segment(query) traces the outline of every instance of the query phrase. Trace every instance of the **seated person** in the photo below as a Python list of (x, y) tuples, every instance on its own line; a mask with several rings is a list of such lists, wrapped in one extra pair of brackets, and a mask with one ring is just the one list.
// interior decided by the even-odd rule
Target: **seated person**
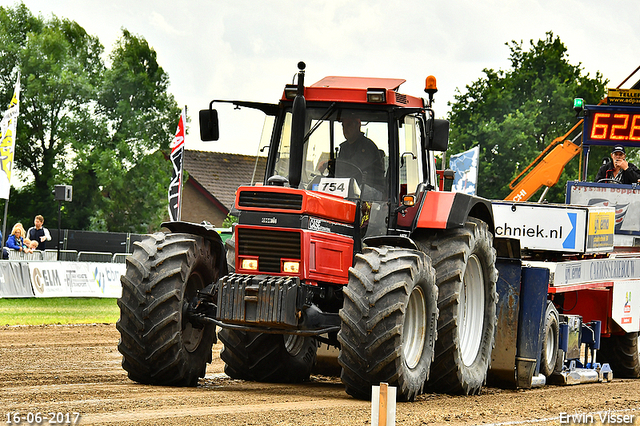
[[(351, 115), (345, 115), (342, 119), (343, 133), (346, 140), (340, 144), (340, 148), (336, 163), (336, 176), (345, 175), (350, 175), (349, 177), (361, 178), (364, 181), (359, 184), (366, 184), (375, 188), (380, 191), (384, 191), (385, 184), (384, 177), (384, 165), (378, 148), (375, 143), (365, 136), (360, 130), (361, 120)], [(362, 173), (362, 177), (352, 175), (358, 170), (351, 170), (355, 165)]]
[[(7, 239), (5, 248), (23, 252), (26, 253), (32, 253), (33, 251), (25, 242), (24, 237), (25, 233), (26, 233), (21, 223), (16, 223), (12, 229), (11, 235)], [(8, 252), (3, 252), (3, 258), (8, 258)]]
[(25, 238), (24, 241), (25, 244), (32, 252), (38, 249), (38, 242), (34, 240), (30, 240), (29, 238)]
[(626, 155), (624, 146), (615, 145), (611, 153), (612, 160), (602, 165), (596, 175), (595, 182), (598, 182), (603, 179), (609, 179), (618, 183), (627, 184), (638, 183), (640, 180), (640, 170), (633, 164), (626, 161)]

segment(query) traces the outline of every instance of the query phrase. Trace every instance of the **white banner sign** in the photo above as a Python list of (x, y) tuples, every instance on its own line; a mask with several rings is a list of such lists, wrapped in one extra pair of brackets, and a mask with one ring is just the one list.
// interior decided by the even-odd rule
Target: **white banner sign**
[(627, 281), (625, 282), (616, 282), (614, 285), (612, 307), (612, 317), (616, 323), (628, 333), (640, 331), (640, 290), (638, 287), (638, 281)]
[(496, 236), (519, 238), (522, 248), (537, 250), (550, 250), (562, 252), (580, 252), (585, 250), (585, 235), (587, 215), (587, 208), (577, 208), (557, 207), (549, 205), (520, 204), (493, 202), (493, 210)]
[(107, 297), (120, 298), (122, 290), (120, 277), (126, 273), (126, 264), (108, 263), (66, 262), (29, 262), (29, 270), (33, 291), (36, 297)]
[[(605, 258), (601, 259), (594, 259), (564, 262), (555, 263), (554, 279), (553, 286), (563, 286), (580, 284), (598, 282), (611, 282), (623, 280), (630, 280), (640, 278), (640, 259), (630, 258)], [(637, 280), (636, 285), (640, 284)]]

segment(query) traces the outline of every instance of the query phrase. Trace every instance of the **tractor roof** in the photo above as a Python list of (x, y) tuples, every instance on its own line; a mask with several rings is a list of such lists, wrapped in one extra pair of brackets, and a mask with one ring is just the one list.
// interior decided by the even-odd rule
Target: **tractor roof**
[(313, 87), (336, 88), (349, 89), (381, 88), (391, 90), (397, 90), (406, 80), (402, 79), (380, 78), (352, 77), (328, 76), (310, 86)]
[[(423, 99), (398, 93), (396, 89), (407, 80), (401, 79), (329, 76), (305, 88), (305, 97), (307, 101), (345, 102), (371, 104), (378, 103), (384, 105), (394, 105), (406, 107), (424, 107)], [(368, 100), (367, 93), (372, 90), (376, 90), (385, 94), (384, 102), (372, 102)], [(285, 100), (285, 94), (283, 94), (283, 100)]]

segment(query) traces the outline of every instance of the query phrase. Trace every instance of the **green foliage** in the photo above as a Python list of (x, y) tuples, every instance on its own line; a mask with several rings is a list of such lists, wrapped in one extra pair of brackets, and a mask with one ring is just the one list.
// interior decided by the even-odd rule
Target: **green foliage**
[(110, 58), (112, 65), (105, 73), (98, 99), (97, 110), (104, 118), (104, 126), (110, 130), (105, 137), (77, 147), (81, 163), (92, 168), (103, 196), (99, 208), (93, 213), (91, 229), (127, 232), (149, 232), (158, 228), (167, 210), (167, 189), (171, 175), (171, 165), (157, 149), (168, 144), (175, 130), (180, 112), (173, 97), (166, 92), (169, 84), (168, 76), (157, 63), (155, 50), (151, 49), (146, 41), (123, 30), (123, 34)]
[[(560, 39), (549, 32), (544, 40), (530, 41), (530, 50), (525, 50), (522, 43), (513, 42), (509, 43), (511, 67), (508, 71), (483, 70), (485, 76), (466, 86), (466, 92), (456, 94), (449, 117), (451, 128), (449, 154), (456, 154), (480, 144), (480, 157), (478, 194), (489, 199), (504, 199), (510, 192), (509, 183), (557, 137), (564, 135), (577, 121), (572, 106), (574, 97), (581, 97), (589, 104), (596, 104), (604, 95), (607, 81), (598, 71), (594, 78), (582, 74), (581, 64), (571, 65), (567, 58), (567, 49)], [(568, 178), (577, 179), (579, 158), (575, 157), (566, 167), (561, 177), (560, 184), (551, 189), (546, 198), (551, 201), (560, 202), (564, 200), (564, 183)]]
[(13, 8), (0, 7), (0, 92), (1, 105), (8, 105), (19, 68), (21, 72), (21, 101), (15, 152), (15, 168), (24, 172), (28, 178), (26, 186), (12, 189), (9, 204), (9, 227), (16, 221), (31, 223), (36, 213), (51, 218), (57, 218), (58, 204), (53, 200), (52, 189), (55, 184), (73, 184), (73, 201), (64, 205), (63, 226), (68, 228), (128, 232), (147, 232), (158, 228), (167, 208), (166, 192), (172, 167), (159, 150), (168, 145), (173, 135), (180, 111), (172, 95), (168, 93), (169, 77), (156, 61), (156, 53), (143, 38), (133, 35), (124, 28), (121, 38), (109, 57), (109, 67), (102, 60), (104, 49), (97, 38), (89, 35), (75, 22), (53, 16), (49, 19), (34, 17), (21, 2)]
[(0, 325), (35, 325), (70, 324), (115, 323), (119, 317), (119, 310), (116, 298), (27, 298), (23, 299), (0, 299)]
[(221, 226), (223, 228), (228, 228), (232, 227), (233, 224), (238, 222), (238, 217), (228, 214), (224, 220)]

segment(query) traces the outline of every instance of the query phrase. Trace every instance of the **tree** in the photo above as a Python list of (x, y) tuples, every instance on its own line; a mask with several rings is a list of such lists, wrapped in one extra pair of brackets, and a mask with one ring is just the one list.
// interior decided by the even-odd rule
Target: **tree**
[(180, 113), (173, 96), (168, 93), (169, 78), (157, 62), (155, 52), (143, 38), (132, 35), (126, 29), (110, 57), (110, 67), (105, 66), (102, 57), (104, 49), (97, 38), (89, 35), (76, 22), (54, 16), (47, 20), (32, 15), (21, 2), (13, 8), (0, 7), (0, 80), (0, 98), (7, 106), (19, 68), (22, 91), (15, 152), (15, 168), (25, 173), (28, 181), (23, 187), (12, 189), (9, 204), (9, 222), (21, 221), (29, 223), (37, 213), (52, 218), (57, 217), (57, 204), (53, 200), (52, 189), (55, 184), (73, 184), (73, 202), (65, 206), (63, 223), (67, 227), (78, 229), (145, 232), (157, 228), (166, 213), (166, 191), (171, 171), (170, 162), (164, 161), (160, 148), (169, 144)]
[(167, 211), (167, 196), (166, 191), (171, 175), (171, 165), (158, 150), (170, 141), (175, 131), (180, 111), (172, 95), (167, 92), (169, 81), (168, 76), (156, 61), (156, 53), (145, 40), (123, 29), (123, 33), (110, 57), (112, 65), (105, 71), (97, 102), (96, 113), (102, 119), (100, 136), (89, 143), (80, 143), (75, 146), (78, 156), (79, 169), (91, 170), (91, 176), (95, 176), (94, 184), (84, 187), (88, 191), (96, 191), (96, 183), (102, 197), (90, 219), (92, 229), (128, 232), (147, 232), (158, 228)]
[[(54, 184), (64, 182), (69, 176), (68, 148), (71, 141), (79, 136), (73, 131), (84, 124), (78, 122), (90, 114), (91, 103), (95, 98), (95, 88), (98, 84), (104, 68), (100, 56), (104, 49), (95, 37), (90, 36), (77, 23), (54, 16), (48, 21), (33, 17), (23, 3), (12, 10), (0, 8), (0, 51), (10, 52), (9, 56), (3, 56), (0, 68), (13, 77), (20, 68), (22, 93), (15, 148), (15, 168), (30, 173), (29, 183), (18, 191), (13, 189), (10, 200), (10, 210), (13, 221), (21, 220), (30, 222), (37, 213), (51, 217), (57, 212), (57, 207), (53, 201), (52, 190)], [(2, 82), (3, 97), (8, 97), (15, 80), (5, 78)]]
[[(480, 144), (480, 156), (478, 194), (489, 199), (502, 199), (510, 193), (509, 184), (514, 177), (539, 155), (552, 140), (566, 133), (577, 121), (572, 106), (574, 97), (581, 97), (589, 104), (596, 104), (604, 95), (607, 81), (598, 71), (593, 79), (583, 73), (580, 64), (572, 65), (568, 62), (566, 46), (549, 31), (544, 39), (537, 42), (530, 41), (530, 50), (524, 50), (522, 42), (509, 42), (511, 69), (506, 71), (484, 70), (484, 76), (466, 87), (466, 92), (456, 94), (449, 117), (451, 124), (450, 153), (458, 153)], [(578, 158), (569, 163), (562, 174), (561, 181), (578, 178)], [(564, 188), (557, 184), (545, 198), (557, 202), (564, 201)]]

